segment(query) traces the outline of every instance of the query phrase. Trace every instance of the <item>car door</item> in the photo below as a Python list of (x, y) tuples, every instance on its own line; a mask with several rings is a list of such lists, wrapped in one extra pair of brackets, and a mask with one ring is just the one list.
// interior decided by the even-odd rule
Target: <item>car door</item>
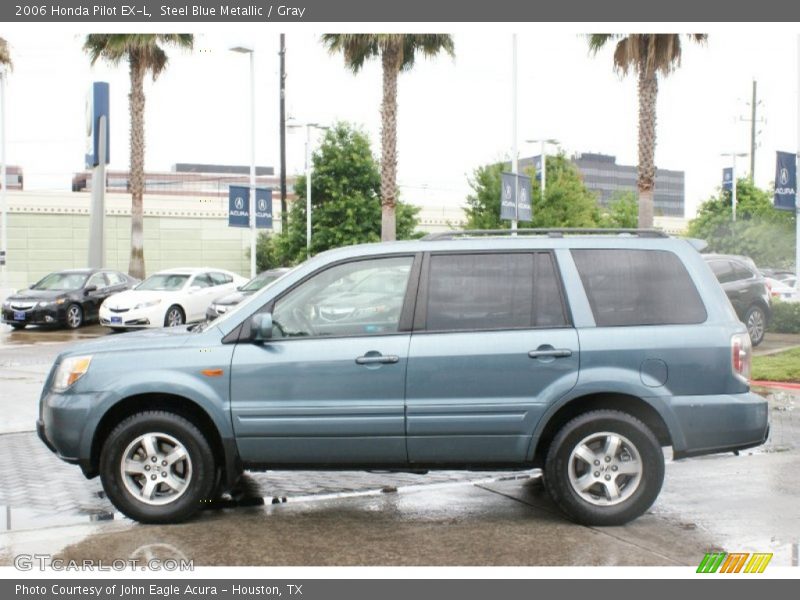
[(432, 253), (424, 262), (409, 354), (406, 397), (408, 455), (411, 464), (517, 464), (525, 459), (532, 433), (548, 402), (572, 388), (577, 381), (579, 350), (577, 334), (569, 321), (552, 253), (547, 252), (490, 252), (482, 253)]
[(208, 272), (197, 273), (189, 286), (185, 302), (185, 306), (187, 311), (186, 318), (187, 323), (204, 319), (206, 310), (214, 299), (215, 289), (214, 283)]
[(87, 281), (84, 289), (89, 289), (94, 286), (94, 289), (85, 293), (84, 298), (82, 302), (85, 320), (93, 320), (98, 317), (100, 305), (110, 294), (110, 284), (104, 272), (98, 272), (91, 275)]
[[(274, 337), (263, 344), (239, 342), (234, 351), (231, 370), (231, 402), (232, 420), (240, 454), (244, 462), (319, 466), (336, 465), (406, 464), (404, 395), (413, 301), (419, 264), (412, 255), (359, 259), (326, 267), (310, 276), (262, 309), (272, 312)], [(387, 273), (398, 276), (380, 293), (358, 289), (365, 279)]]

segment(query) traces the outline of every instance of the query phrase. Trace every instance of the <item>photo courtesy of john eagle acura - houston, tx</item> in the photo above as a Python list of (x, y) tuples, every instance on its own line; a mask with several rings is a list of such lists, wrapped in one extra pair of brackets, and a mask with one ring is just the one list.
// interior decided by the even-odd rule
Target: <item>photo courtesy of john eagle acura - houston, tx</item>
[(322, 470), (543, 469), (545, 488), (568, 517), (586, 525), (619, 525), (638, 517), (655, 502), (665, 477), (665, 447), (677, 459), (762, 445), (769, 434), (767, 401), (750, 391), (751, 340), (699, 249), (704, 244), (648, 230), (519, 230), (514, 237), (503, 231), (447, 232), (412, 241), (349, 246), (317, 255), (209, 323), (126, 334), (76, 345), (58, 356), (43, 386), (37, 430), (44, 443), (66, 461), (78, 464), (87, 477), (100, 476), (106, 495), (123, 514), (145, 523), (182, 522), (235, 485), (244, 470)]

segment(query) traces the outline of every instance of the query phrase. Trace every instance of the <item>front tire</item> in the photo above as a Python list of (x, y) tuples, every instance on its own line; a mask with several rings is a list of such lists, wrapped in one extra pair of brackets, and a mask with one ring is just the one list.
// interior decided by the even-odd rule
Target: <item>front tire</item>
[(165, 316), (164, 325), (166, 327), (174, 327), (183, 325), (185, 322), (185, 315), (181, 307), (176, 305), (172, 305), (167, 311)]
[(66, 325), (70, 329), (77, 329), (83, 324), (84, 316), (83, 310), (79, 304), (73, 303), (68, 306), (66, 311), (65, 318)]
[(190, 518), (208, 501), (216, 482), (217, 468), (209, 443), (203, 434), (193, 423), (181, 416), (166, 411), (149, 411), (133, 415), (120, 423), (111, 433), (103, 445), (99, 469), (104, 490), (114, 506), (127, 516), (142, 523), (177, 523)]
[(753, 306), (748, 311), (745, 318), (745, 324), (751, 339), (752, 346), (756, 346), (763, 342), (765, 334), (767, 320), (764, 310), (759, 306)]
[(650, 429), (643, 423), (627, 413), (611, 410), (597, 410), (580, 415), (567, 423), (556, 435), (549, 448), (545, 465), (545, 485), (552, 498), (571, 519), (582, 524), (599, 526), (622, 525), (640, 516), (653, 504), (661, 489), (664, 477), (664, 458), (660, 444)]

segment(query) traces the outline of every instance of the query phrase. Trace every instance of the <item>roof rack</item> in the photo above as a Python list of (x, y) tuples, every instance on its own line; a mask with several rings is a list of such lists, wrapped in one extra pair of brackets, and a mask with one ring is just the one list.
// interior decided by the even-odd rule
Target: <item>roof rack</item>
[(423, 241), (433, 241), (448, 240), (463, 237), (528, 235), (540, 235), (555, 238), (560, 238), (566, 235), (629, 235), (644, 238), (669, 238), (668, 234), (660, 230), (654, 229), (646, 229), (622, 228), (618, 229), (600, 228), (523, 228), (514, 230), (508, 229), (492, 229), (456, 230), (429, 234), (423, 237)]

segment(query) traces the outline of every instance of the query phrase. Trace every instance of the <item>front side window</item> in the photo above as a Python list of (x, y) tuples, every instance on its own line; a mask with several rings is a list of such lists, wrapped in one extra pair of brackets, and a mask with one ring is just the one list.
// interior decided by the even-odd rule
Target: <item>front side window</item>
[(214, 283), (213, 283), (211, 278), (208, 273), (204, 273), (196, 276), (192, 283), (192, 287), (202, 288), (213, 287)]
[(552, 256), (548, 253), (474, 254), (432, 255), (430, 261), (426, 318), (426, 329), (433, 331), (452, 331), (549, 327), (564, 327), (567, 322)]
[(212, 281), (214, 286), (227, 284), (231, 282), (232, 278), (225, 274), (218, 272), (210, 272), (209, 275)]
[(95, 286), (99, 290), (108, 287), (105, 275), (102, 273), (96, 273), (91, 276), (87, 282), (86, 287)]
[(669, 324), (695, 324), (705, 322), (707, 315), (704, 305), (695, 286), (680, 259), (673, 252), (654, 250), (599, 249), (572, 249), (572, 254), (598, 326), (664, 325)]
[(337, 265), (314, 275), (277, 301), (273, 310), (274, 336), (278, 338), (285, 337), (318, 337), (384, 334), (397, 332), (398, 328), (413, 258), (404, 257), (373, 259)]

